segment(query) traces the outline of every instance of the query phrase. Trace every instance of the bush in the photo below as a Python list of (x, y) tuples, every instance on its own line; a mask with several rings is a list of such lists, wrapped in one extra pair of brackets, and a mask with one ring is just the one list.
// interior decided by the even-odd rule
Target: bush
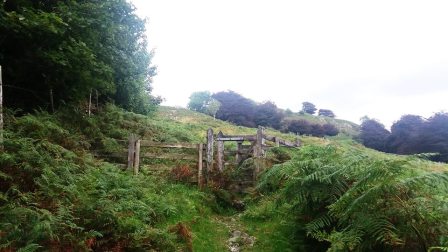
[(315, 146), (306, 146), (287, 163), (276, 165), (265, 174), (260, 181), (259, 188), (263, 194), (270, 193), (278, 194), (278, 205), (291, 204), (290, 210), (297, 217), (297, 232), (304, 225), (308, 236), (316, 241), (328, 242), (330, 251), (390, 251), (426, 251), (432, 246), (438, 246), (448, 232), (447, 213), (448, 173), (417, 168), (423, 166), (422, 161), (411, 159), (381, 158), (367, 155), (355, 148), (339, 148), (332, 146), (319, 147)]

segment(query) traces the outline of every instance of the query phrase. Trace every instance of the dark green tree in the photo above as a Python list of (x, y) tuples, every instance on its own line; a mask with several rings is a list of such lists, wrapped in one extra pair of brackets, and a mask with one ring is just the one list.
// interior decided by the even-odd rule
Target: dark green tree
[(325, 135), (330, 136), (336, 136), (339, 132), (339, 130), (332, 124), (324, 124), (322, 127)]
[(233, 91), (227, 91), (223, 92), (214, 93), (212, 97), (220, 102), (221, 106), (218, 111), (216, 115), (217, 118), (223, 120), (235, 123), (235, 124), (245, 126), (251, 127), (255, 127), (256, 125), (254, 121), (254, 114), (256, 107), (256, 103), (253, 101)]
[(302, 105), (302, 111), (304, 112), (312, 115), (315, 114), (316, 110), (317, 110), (315, 105), (313, 103), (307, 102), (303, 102)]
[(275, 129), (279, 129), (281, 125), (281, 121), (282, 121), (284, 117), (284, 113), (279, 109), (277, 107), (273, 102), (267, 101), (256, 106), (254, 118), (255, 124), (258, 125), (269, 127), (271, 127)]
[(286, 132), (290, 132), (302, 135), (309, 134), (311, 134), (311, 129), (312, 125), (308, 121), (300, 119), (301, 120), (290, 120), (285, 122), (284, 125), (285, 129), (283, 130)]
[(422, 117), (415, 115), (404, 115), (397, 121), (392, 125), (391, 129), (391, 133), (387, 143), (389, 151), (394, 153), (403, 154), (413, 154), (417, 153), (424, 152), (424, 148), (421, 144), (421, 140), (423, 130), (426, 123)]
[(161, 100), (151, 96), (151, 77), (157, 73), (151, 62), (152, 55), (147, 49), (147, 40), (145, 34), (145, 22), (135, 14), (135, 8), (125, 0), (84, 1), (7, 0), (0, 4), (0, 63), (4, 68), (4, 81), (9, 84), (5, 89), (5, 102), (6, 106), (31, 110), (37, 107), (46, 108), (50, 102), (50, 92), (56, 105), (64, 103), (77, 103), (86, 99), (93, 89), (98, 90), (102, 100), (112, 100), (120, 106), (138, 113), (149, 113)]
[(319, 116), (323, 116), (333, 118), (335, 117), (335, 115), (333, 111), (328, 109), (319, 109), (318, 114)]
[(369, 117), (364, 117), (361, 126), (361, 130), (359, 138), (363, 144), (367, 147), (382, 151), (387, 151), (387, 145), (388, 137), (390, 136), (390, 132), (385, 128), (383, 124), (382, 124), (376, 120), (368, 118)]
[(424, 152), (437, 153), (439, 154), (432, 159), (436, 161), (448, 162), (448, 113), (441, 112), (437, 113), (428, 119), (422, 131), (419, 143), (421, 146), (420, 152)]

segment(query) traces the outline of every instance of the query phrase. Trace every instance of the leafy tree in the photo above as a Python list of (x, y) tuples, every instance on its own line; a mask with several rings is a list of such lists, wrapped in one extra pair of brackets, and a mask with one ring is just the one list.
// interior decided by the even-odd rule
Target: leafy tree
[(256, 103), (253, 101), (233, 91), (224, 91), (213, 94), (212, 97), (221, 103), (221, 106), (215, 116), (219, 119), (228, 121), (239, 125), (251, 127), (255, 127), (256, 125), (254, 121), (254, 114), (256, 107)]
[(401, 154), (413, 154), (418, 153), (423, 151), (422, 145), (418, 143), (421, 141), (421, 135), (425, 122), (420, 116), (414, 115), (404, 115), (398, 121), (393, 124), (391, 128), (391, 132), (390, 136), (388, 140), (388, 148), (390, 152)]
[(316, 110), (317, 110), (315, 105), (313, 103), (307, 102), (303, 102), (302, 105), (302, 111), (304, 112), (312, 115), (315, 114)]
[(313, 124), (312, 123), (311, 128), (310, 134), (313, 136), (319, 137), (323, 137), (325, 134), (323, 126), (319, 124)]
[(361, 131), (359, 137), (362, 143), (367, 147), (382, 151), (386, 151), (387, 142), (388, 136), (389, 138), (390, 132), (386, 129), (385, 129), (384, 125), (376, 120), (365, 117), (361, 125)]
[(418, 152), (440, 153), (432, 159), (436, 161), (448, 162), (448, 113), (439, 112), (441, 113), (437, 113), (428, 119), (423, 127), (423, 130), (419, 139), (418, 143), (421, 147)]
[(324, 134), (330, 136), (336, 136), (339, 132), (339, 130), (332, 124), (325, 124), (322, 126)]
[(256, 125), (258, 125), (270, 127), (277, 129), (279, 129), (284, 115), (277, 107), (273, 102), (268, 101), (263, 103), (256, 106), (255, 111), (254, 120)]
[(156, 73), (156, 69), (151, 66), (152, 53), (147, 51), (147, 41), (145, 33), (145, 21), (140, 19), (135, 13), (135, 8), (125, 0), (88, 1), (7, 0), (0, 4), (0, 64), (4, 66), (4, 79), (8, 86), (5, 90), (5, 102), (7, 106), (31, 110), (37, 107), (46, 107), (50, 102), (50, 92), (56, 105), (68, 102), (77, 103), (87, 98), (92, 89), (98, 90), (102, 100), (112, 99), (117, 104), (129, 110), (140, 113), (150, 113), (161, 99), (150, 96), (151, 88), (151, 79)]
[(329, 136), (333, 136), (338, 135), (339, 131), (334, 125), (330, 124), (325, 124), (323, 125), (310, 123), (310, 122), (306, 120), (301, 119), (299, 120), (290, 120), (285, 122), (283, 128), (284, 126), (283, 131), (286, 132), (291, 132), (302, 135), (310, 135), (318, 137), (322, 137), (326, 135)]
[(189, 98), (190, 100), (187, 106), (190, 110), (197, 111), (197, 112), (206, 113), (207, 104), (209, 103), (212, 98), (211, 95), (212, 94), (208, 91), (198, 91), (200, 92), (195, 92), (191, 94)]
[(215, 99), (213, 98), (212, 97), (206, 106), (206, 113), (214, 117), (214, 119), (216, 118), (216, 114), (220, 107), (221, 107), (221, 103)]
[(318, 114), (320, 116), (324, 116), (334, 118), (335, 116), (335, 115), (332, 110), (326, 109), (319, 109)]

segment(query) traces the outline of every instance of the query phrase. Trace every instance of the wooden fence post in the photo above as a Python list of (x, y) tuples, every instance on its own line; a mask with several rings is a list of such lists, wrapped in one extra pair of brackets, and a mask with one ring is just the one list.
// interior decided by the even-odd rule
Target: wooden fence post
[(254, 157), (262, 157), (263, 155), (263, 151), (264, 137), (263, 139), (264, 132), (264, 128), (260, 126), (257, 131), (254, 149)]
[(138, 175), (139, 171), (140, 153), (140, 146), (141, 140), (137, 139), (136, 138), (135, 145), (135, 149), (134, 160), (133, 171), (134, 175)]
[(50, 92), (50, 101), (52, 112), (53, 113), (55, 112), (54, 105), (53, 90), (51, 87)]
[(4, 149), (3, 140), (4, 142), (3, 135), (3, 127), (4, 129), (3, 122), (3, 99), (2, 82), (2, 69), (0, 64), (0, 151), (3, 151)]
[(274, 138), (276, 147), (279, 147), (280, 145), (280, 141), (278, 140), (281, 140), (277, 137)]
[(301, 142), (298, 136), (296, 138), (295, 145), (296, 147), (300, 147), (301, 146)]
[[(224, 141), (218, 140), (217, 143), (217, 164), (218, 170), (219, 172), (223, 172), (224, 168)], [(217, 136), (217, 138), (221, 138), (223, 137), (223, 133), (220, 131)]]
[(137, 137), (133, 134), (131, 134), (128, 139), (129, 143), (128, 148), (128, 163), (127, 168), (129, 169), (133, 169), (134, 167), (135, 153), (135, 149), (136, 145), (135, 145)]
[(91, 114), (92, 100), (92, 89), (91, 89), (89, 94), (88, 109), (88, 115), (90, 118)]
[(198, 145), (198, 173), (197, 177), (198, 181), (198, 186), (201, 190), (203, 182), (202, 181), (203, 158), (202, 156), (203, 152), (203, 145), (204, 144), (200, 143)]
[(259, 126), (257, 131), (254, 149), (254, 164), (253, 181), (255, 182), (261, 169), (262, 163), (261, 165), (262, 160), (261, 159), (263, 156), (264, 133), (264, 128), (260, 126)]
[(96, 88), (95, 92), (96, 90), (96, 110), (98, 114), (99, 108), (99, 104), (98, 97), (99, 99), (98, 91)]
[(213, 131), (210, 127), (207, 132), (207, 157), (206, 176), (206, 182), (208, 182), (208, 178), (209, 174), (213, 169), (213, 144), (214, 142)]
[(242, 160), (242, 145), (243, 141), (237, 141), (237, 148), (236, 159), (236, 163), (239, 164)]

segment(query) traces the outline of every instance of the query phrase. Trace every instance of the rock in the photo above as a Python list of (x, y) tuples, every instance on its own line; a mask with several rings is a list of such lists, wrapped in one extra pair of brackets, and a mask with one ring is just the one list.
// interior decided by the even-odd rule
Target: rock
[(241, 237), (241, 233), (242, 235), (241, 231), (237, 230), (235, 230), (232, 232), (232, 236), (235, 237)]

